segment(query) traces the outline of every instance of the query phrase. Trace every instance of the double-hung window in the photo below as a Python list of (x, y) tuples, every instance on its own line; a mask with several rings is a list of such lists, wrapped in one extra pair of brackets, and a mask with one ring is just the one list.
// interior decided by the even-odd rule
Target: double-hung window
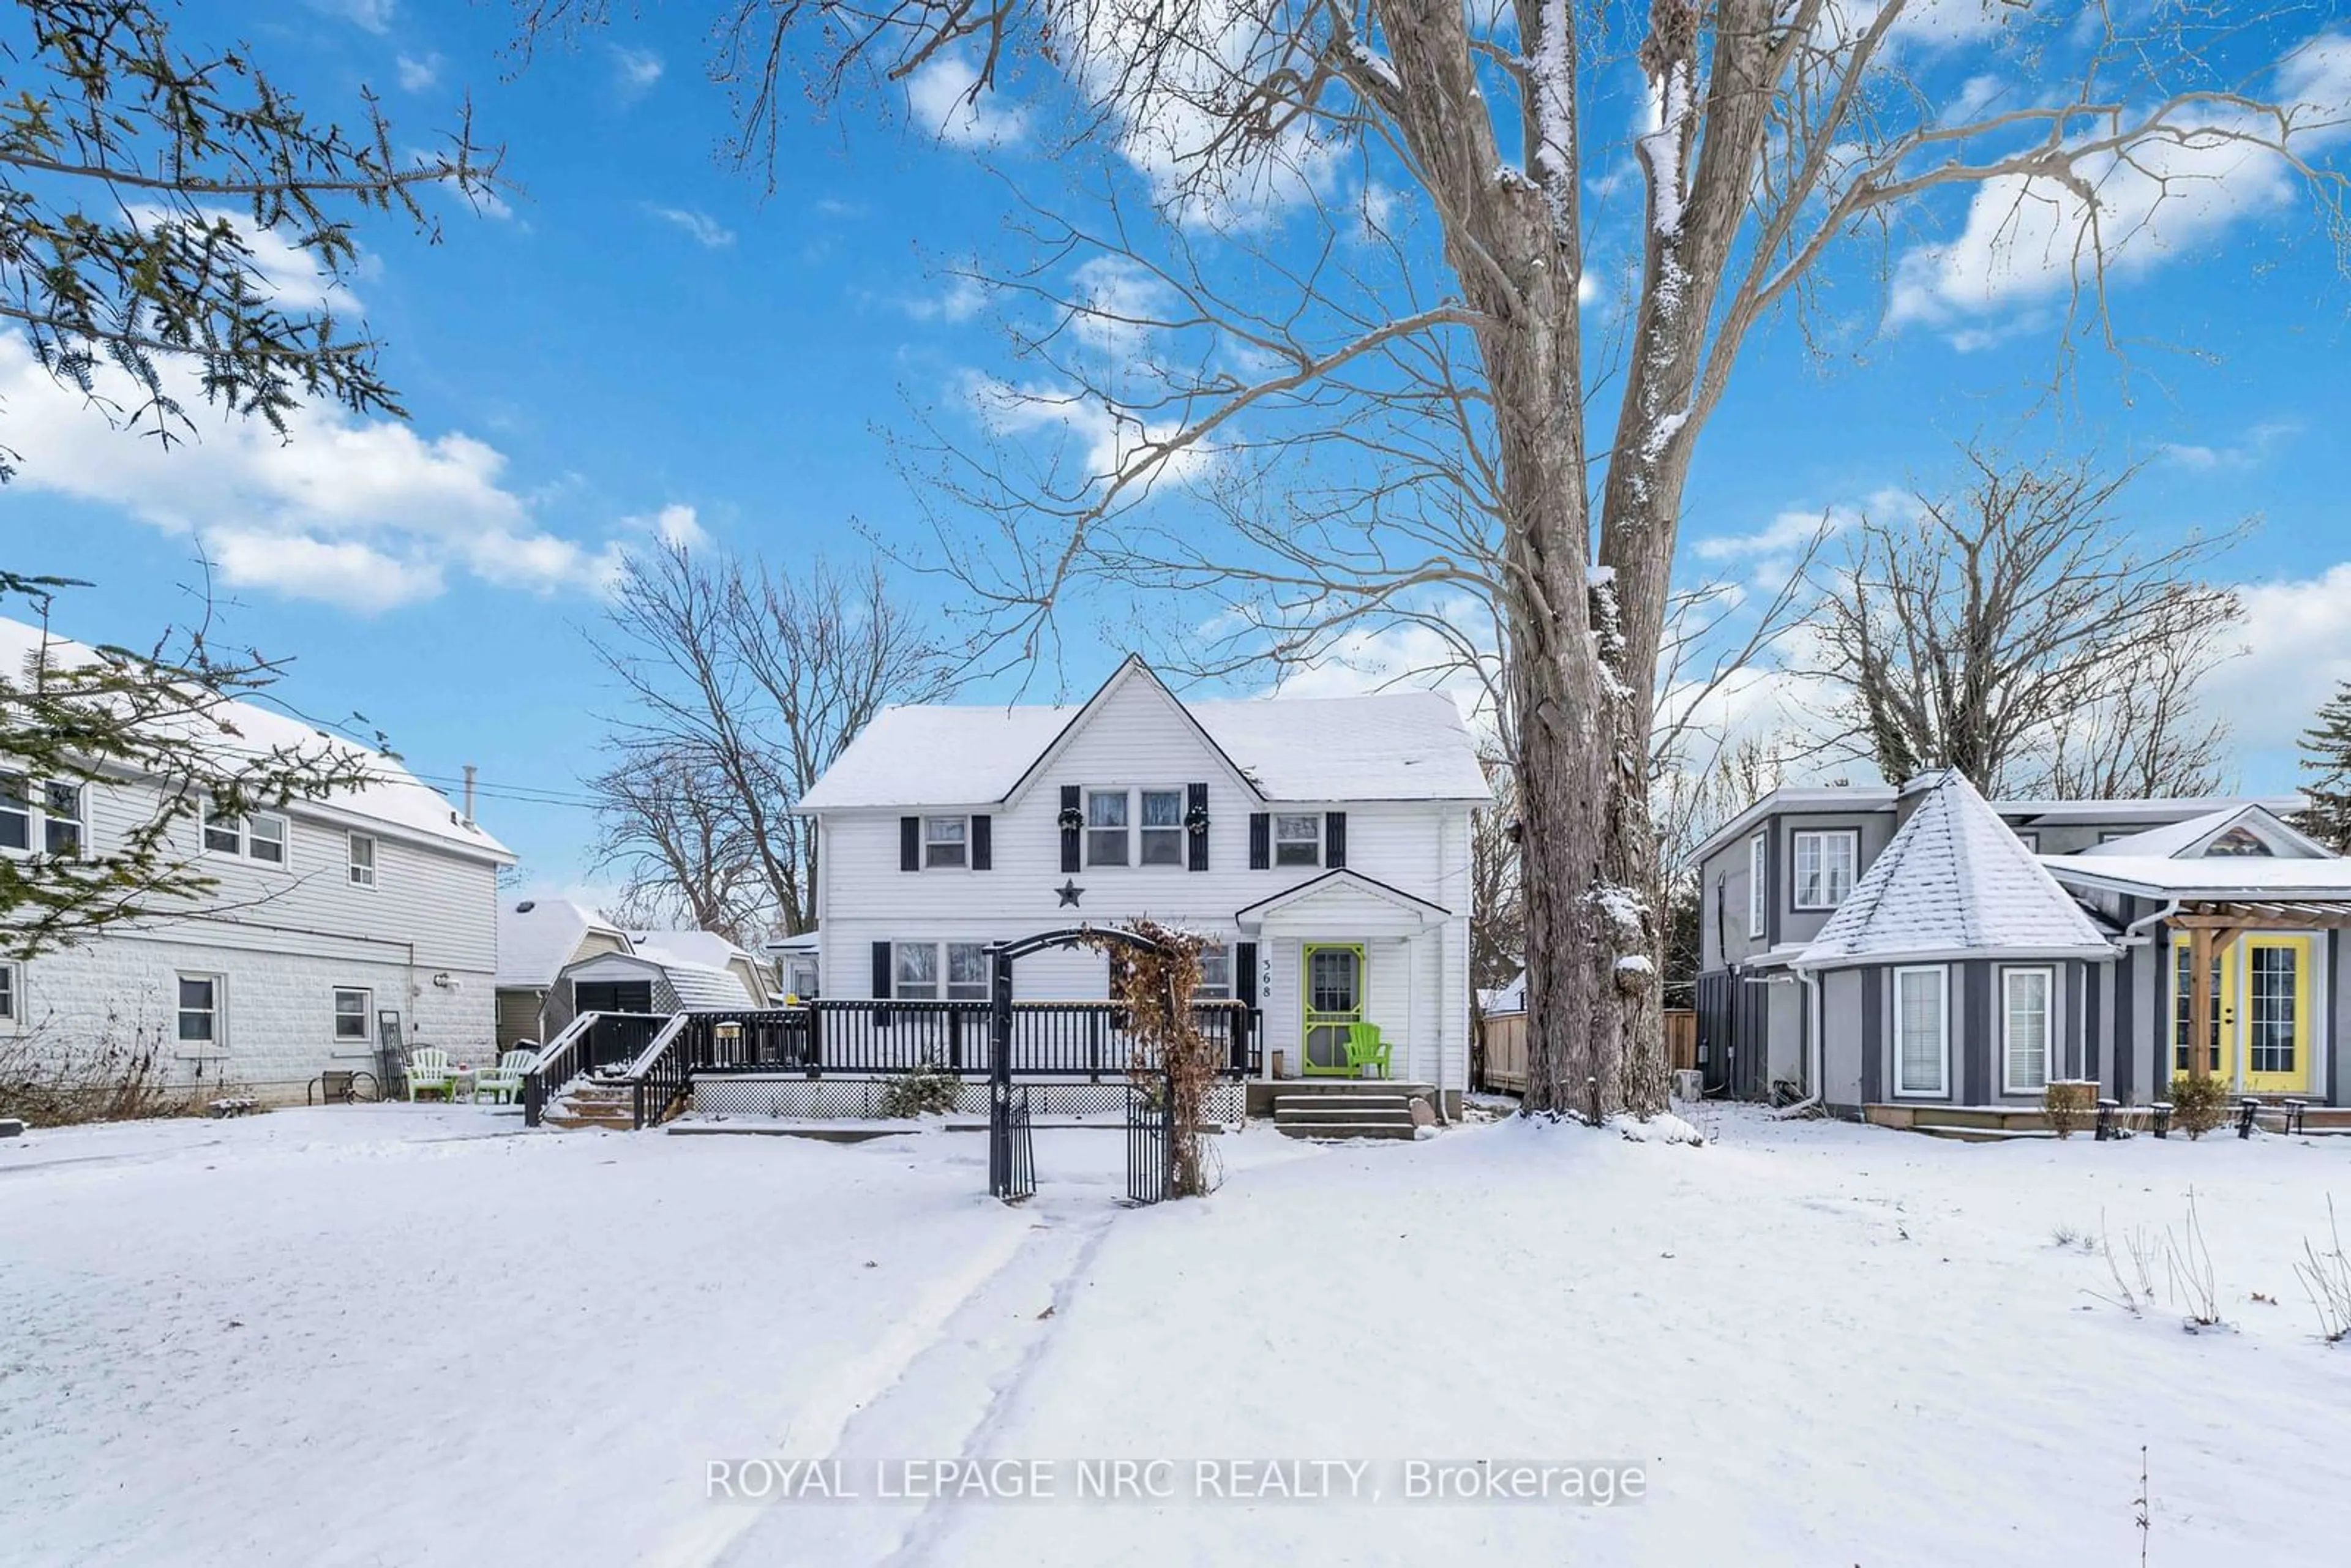
[(333, 991), (333, 1040), (337, 1045), (354, 1045), (364, 1047), (367, 1041), (369, 1018), (371, 1008), (371, 993), (365, 989), (338, 988)]
[(20, 967), (16, 963), (0, 961), (0, 1030), (11, 1028), (22, 1022), (23, 1015)]
[(1086, 863), (1090, 866), (1123, 866), (1131, 863), (1129, 799), (1127, 790), (1088, 790), (1086, 800)]
[(1858, 854), (1858, 833), (1851, 830), (1800, 831), (1793, 835), (1794, 906), (1802, 911), (1833, 910), (1850, 892), (1856, 875)]
[(2047, 1088), (2053, 1007), (2053, 970), (2044, 967), (2015, 967), (2001, 970), (2004, 1093), (2040, 1093)]
[(1319, 813), (1277, 813), (1273, 820), (1273, 860), (1276, 866), (1313, 866), (1321, 864), (1323, 820)]
[(355, 832), (348, 835), (347, 873), (350, 885), (369, 888), (377, 886), (377, 840), (371, 835)]
[(204, 848), (209, 852), (235, 856), (282, 868), (287, 863), (289, 828), (287, 817), (274, 813), (257, 813), (245, 819), (219, 816), (207, 812), (203, 826)]
[(893, 996), (900, 1000), (938, 1000), (940, 983), (938, 946), (928, 941), (893, 944)]
[(925, 868), (964, 867), (968, 864), (968, 819), (958, 815), (924, 818), (924, 864)]
[(51, 781), (43, 786), (43, 843), (47, 853), (53, 856), (76, 856), (83, 848), (84, 828), (82, 814), (85, 789), (80, 783)]
[(33, 846), (33, 811), (27, 779), (21, 774), (0, 773), (0, 851), (29, 852)]
[(60, 858), (80, 855), (85, 844), (86, 828), (83, 812), (87, 791), (79, 781), (46, 781), (36, 784), (23, 774), (0, 774), (0, 852), (37, 852)]
[(199, 1048), (216, 1047), (224, 1042), (222, 982), (219, 976), (183, 974), (177, 976), (177, 1039), (182, 1045)]
[(1897, 967), (1894, 972), (1894, 1011), (1896, 1058), (1896, 1092), (1898, 1095), (1938, 1096), (1948, 1095), (1949, 1035), (1948, 971), (1940, 967)]
[(1145, 789), (1141, 792), (1140, 863), (1146, 866), (1181, 866), (1185, 863), (1184, 791), (1180, 789)]
[(1768, 842), (1766, 833), (1758, 833), (1750, 840), (1748, 883), (1748, 935), (1750, 939), (1762, 937), (1766, 934), (1768, 908)]
[(1206, 1000), (1225, 1000), (1234, 998), (1234, 956), (1230, 946), (1223, 942), (1205, 944), (1198, 956), (1199, 976), (1194, 990), (1196, 998)]
[(946, 945), (946, 997), (951, 1000), (987, 1000), (989, 996), (989, 948), (985, 943), (950, 942)]

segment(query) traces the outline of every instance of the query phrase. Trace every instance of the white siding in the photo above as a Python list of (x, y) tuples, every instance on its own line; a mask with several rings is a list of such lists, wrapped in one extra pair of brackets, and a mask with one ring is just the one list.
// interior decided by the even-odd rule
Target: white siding
[[(992, 811), (992, 869), (900, 870), (900, 815), (898, 810), (828, 811), (821, 819), (820, 899), (823, 995), (833, 998), (872, 996), (872, 945), (878, 941), (1010, 939), (1061, 926), (1145, 916), (1237, 942), (1238, 911), (1323, 873), (1323, 866), (1249, 869), (1249, 816), (1257, 810), (1346, 810), (1348, 869), (1445, 908), (1455, 917), (1424, 937), (1418, 974), (1407, 977), (1398, 958), (1372, 957), (1372, 1017), (1407, 1045), (1413, 1076), (1459, 1086), (1467, 1078), (1469, 806), (1459, 802), (1287, 802), (1269, 808), (1238, 778), (1154, 682), (1131, 681), (1113, 694), (1009, 807)], [(1196, 782), (1208, 786), (1209, 870), (1197, 873), (1180, 867), (1084, 867), (1072, 875), (1061, 870), (1058, 817), (1061, 787), (1179, 789)], [(1107, 962), (1097, 954), (1049, 950), (1020, 962), (1017, 993), (1028, 999), (1098, 999), (1107, 993)], [(1296, 1056), (1298, 942), (1267, 942), (1260, 955), (1266, 1048)], [(1071, 879), (1084, 891), (1077, 908), (1062, 907), (1055, 890)], [(1360, 940), (1355, 933), (1332, 929), (1328, 941)]]
[[(494, 1037), (497, 860), (445, 847), (424, 834), (345, 822), (329, 809), (297, 804), (287, 810), (287, 858), (283, 867), (202, 851), (201, 825), (192, 820), (178, 828), (180, 848), (219, 884), (194, 908), (119, 927), (26, 964), (26, 1028), (39, 1031), (44, 1050), (82, 1051), (134, 1039), (155, 1039), (175, 1081), (299, 1100), (305, 1083), (329, 1067), (367, 1065), (374, 1048), (338, 1047), (332, 1036), (333, 991), (339, 987), (369, 990), (373, 1011), (398, 1009), (411, 1044), (443, 1045), (466, 1060), (486, 1057)], [(185, 971), (224, 976), (228, 1015), (225, 1052), (198, 1057), (177, 1050), (175, 976)], [(149, 816), (153, 798), (144, 784), (91, 785), (85, 809), (92, 850), (102, 853)], [(377, 841), (375, 886), (353, 886), (348, 875), (347, 831), (366, 831)]]

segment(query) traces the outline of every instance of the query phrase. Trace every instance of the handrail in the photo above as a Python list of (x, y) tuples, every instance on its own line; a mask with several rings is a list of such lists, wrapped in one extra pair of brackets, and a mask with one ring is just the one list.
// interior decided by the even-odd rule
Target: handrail
[(684, 1010), (673, 1014), (639, 1055), (629, 1063), (626, 1069), (615, 1075), (621, 1079), (632, 1081), (643, 1076), (688, 1023), (690, 1014)]
[(623, 1019), (667, 1022), (668, 1015), (590, 1011), (580, 1014), (545, 1047), (523, 1078), (523, 1100), (525, 1126), (539, 1126), (550, 1087), (564, 1084), (580, 1071), (576, 1063), (582, 1042), (592, 1039), (599, 1023)]

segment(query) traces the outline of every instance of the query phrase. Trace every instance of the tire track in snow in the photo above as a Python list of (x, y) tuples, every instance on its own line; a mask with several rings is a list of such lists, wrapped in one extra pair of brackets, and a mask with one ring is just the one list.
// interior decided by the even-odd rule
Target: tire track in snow
[[(909, 1368), (937, 1343), (956, 1313), (1029, 1248), (1037, 1229), (1032, 1227), (1006, 1230), (998, 1239), (978, 1251), (960, 1269), (934, 1282), (905, 1314), (888, 1326), (864, 1353), (842, 1362), (799, 1403), (772, 1452), (796, 1459), (828, 1459), (835, 1456), (852, 1420), (904, 1378)], [(738, 1542), (774, 1510), (768, 1506), (710, 1502), (695, 1521), (645, 1560), (663, 1568), (710, 1568), (728, 1556)]]
[[(1082, 1276), (1120, 1211), (1107, 1207), (1061, 1212), (1023, 1232), (1017, 1252), (960, 1301), (921, 1351), (850, 1420), (826, 1458), (844, 1460), (849, 1486), (863, 1489), (871, 1484), (873, 1459), (980, 1458), (1012, 1396), (1025, 1382), (1069, 1304), (1075, 1280)], [(947, 1519), (939, 1502), (872, 1501), (739, 1507), (731, 1511), (747, 1516), (720, 1560), (729, 1568), (768, 1568), (806, 1563), (825, 1568), (925, 1562), (924, 1552)]]

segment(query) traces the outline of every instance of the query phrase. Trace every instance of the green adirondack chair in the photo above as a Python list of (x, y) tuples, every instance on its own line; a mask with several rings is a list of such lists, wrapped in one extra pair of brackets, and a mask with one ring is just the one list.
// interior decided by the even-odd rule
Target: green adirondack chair
[(412, 1052), (408, 1060), (406, 1076), (408, 1099), (413, 1103), (421, 1090), (436, 1091), (445, 1102), (452, 1097), (453, 1090), (450, 1057), (444, 1049), (426, 1047)]
[(537, 1051), (528, 1050), (510, 1050), (504, 1054), (496, 1067), (484, 1069), (475, 1079), (474, 1099), (478, 1103), (486, 1097), (496, 1103), (511, 1103), (520, 1095), (524, 1076), (537, 1057)]
[[(1384, 1040), (1378, 1025), (1367, 1022), (1357, 1022), (1349, 1026), (1345, 1048), (1347, 1066), (1352, 1075), (1357, 1078), (1375, 1076), (1384, 1081), (1391, 1076), (1391, 1046)], [(1375, 1075), (1365, 1070), (1376, 1068)]]

